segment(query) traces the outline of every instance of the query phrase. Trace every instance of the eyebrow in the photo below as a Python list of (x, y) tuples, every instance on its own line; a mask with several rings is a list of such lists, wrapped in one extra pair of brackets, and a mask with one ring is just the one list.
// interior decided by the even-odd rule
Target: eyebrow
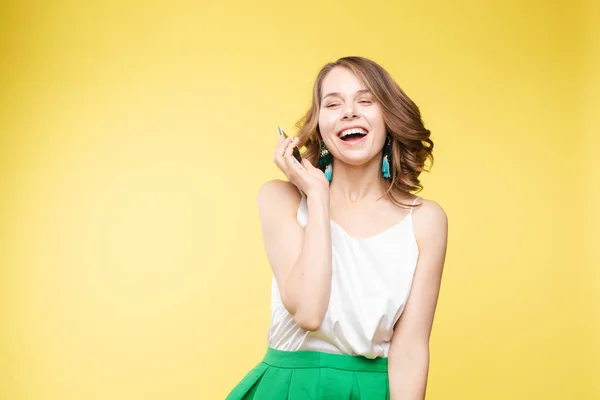
[[(341, 94), (338, 92), (332, 92), (323, 96), (322, 99), (323, 100), (328, 97), (333, 96), (341, 97)], [(357, 94), (369, 94), (371, 93), (370, 90), (366, 89), (362, 89), (357, 91)]]

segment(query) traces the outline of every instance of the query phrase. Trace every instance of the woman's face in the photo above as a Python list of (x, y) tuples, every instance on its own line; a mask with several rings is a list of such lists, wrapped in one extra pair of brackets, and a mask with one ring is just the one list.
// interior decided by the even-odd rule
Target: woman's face
[(386, 137), (386, 132), (382, 109), (379, 103), (358, 78), (348, 69), (341, 67), (335, 67), (323, 79), (321, 91), (322, 95), (319, 116), (319, 130), (327, 148), (334, 157), (349, 165), (358, 165), (365, 164), (380, 153), (385, 143)]

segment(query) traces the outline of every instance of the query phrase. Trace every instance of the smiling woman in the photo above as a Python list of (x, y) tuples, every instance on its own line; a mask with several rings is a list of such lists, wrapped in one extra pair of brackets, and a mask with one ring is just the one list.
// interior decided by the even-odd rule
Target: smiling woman
[[(305, 156), (315, 165), (324, 150), (333, 154), (333, 170), (337, 171), (337, 167), (344, 168), (341, 164), (352, 165), (360, 164), (364, 158), (374, 158), (385, 144), (389, 162), (393, 164), (386, 184), (391, 200), (399, 206), (404, 193), (423, 189), (418, 178), (422, 171), (428, 171), (425, 160), (430, 159), (431, 163), (429, 169), (433, 164), (433, 142), (430, 138), (430, 131), (424, 127), (419, 109), (392, 78), (386, 70), (371, 60), (360, 57), (345, 57), (335, 62), (325, 65), (318, 75), (313, 90), (313, 102), (311, 107), (297, 125), (300, 129), (298, 135), (300, 147), (305, 146), (307, 150)], [(348, 113), (360, 114), (361, 119), (348, 121), (340, 118), (341, 114)], [(349, 132), (358, 134), (346, 137)], [(358, 130), (348, 131), (354, 127)]]
[[(418, 109), (382, 67), (370, 60), (358, 57), (348, 57), (326, 65), (318, 75), (313, 92), (313, 104), (299, 124), (298, 139), (280, 138), (275, 148), (274, 160), (289, 181), (269, 181), (260, 189), (258, 203), (265, 248), (273, 271), (271, 308), (272, 316), (266, 356), (232, 391), (226, 399), (286, 399), (290, 400), (311, 399), (424, 399), (429, 359), (429, 340), (440, 287), (447, 242), (447, 219), (443, 210), (435, 201), (422, 199), (412, 193), (422, 189), (418, 177), (433, 149), (430, 133), (423, 125)], [(300, 164), (291, 154), (298, 146), (307, 148)]]

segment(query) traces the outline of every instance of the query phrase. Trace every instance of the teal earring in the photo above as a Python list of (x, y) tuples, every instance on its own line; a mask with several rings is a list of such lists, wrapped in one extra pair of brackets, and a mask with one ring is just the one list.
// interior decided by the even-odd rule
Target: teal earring
[(391, 140), (389, 136), (388, 136), (386, 144), (384, 147), (384, 154), (382, 164), (382, 170), (383, 176), (386, 180), (391, 178), (390, 170), (390, 166), (392, 151)]
[(324, 172), (327, 179), (330, 183), (332, 180), (332, 162), (333, 158), (331, 154), (327, 149), (325, 145), (324, 141), (321, 140), (321, 150), (319, 160), (319, 165)]

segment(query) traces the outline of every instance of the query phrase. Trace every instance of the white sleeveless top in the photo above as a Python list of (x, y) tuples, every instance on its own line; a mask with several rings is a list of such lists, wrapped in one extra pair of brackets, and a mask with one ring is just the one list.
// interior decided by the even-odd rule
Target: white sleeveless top
[[(402, 221), (380, 233), (366, 238), (353, 238), (341, 227), (331, 220), (332, 258), (332, 282), (329, 306), (321, 326), (317, 331), (306, 331), (298, 326), (283, 305), (276, 279), (272, 278), (271, 323), (268, 335), (268, 347), (286, 351), (308, 350), (342, 354), (361, 355), (368, 358), (387, 357), (394, 326), (404, 310), (411, 287), (419, 253), (413, 229), (412, 209)], [(308, 210), (306, 197), (303, 193), (297, 213), (297, 219), (301, 226), (306, 227)]]

